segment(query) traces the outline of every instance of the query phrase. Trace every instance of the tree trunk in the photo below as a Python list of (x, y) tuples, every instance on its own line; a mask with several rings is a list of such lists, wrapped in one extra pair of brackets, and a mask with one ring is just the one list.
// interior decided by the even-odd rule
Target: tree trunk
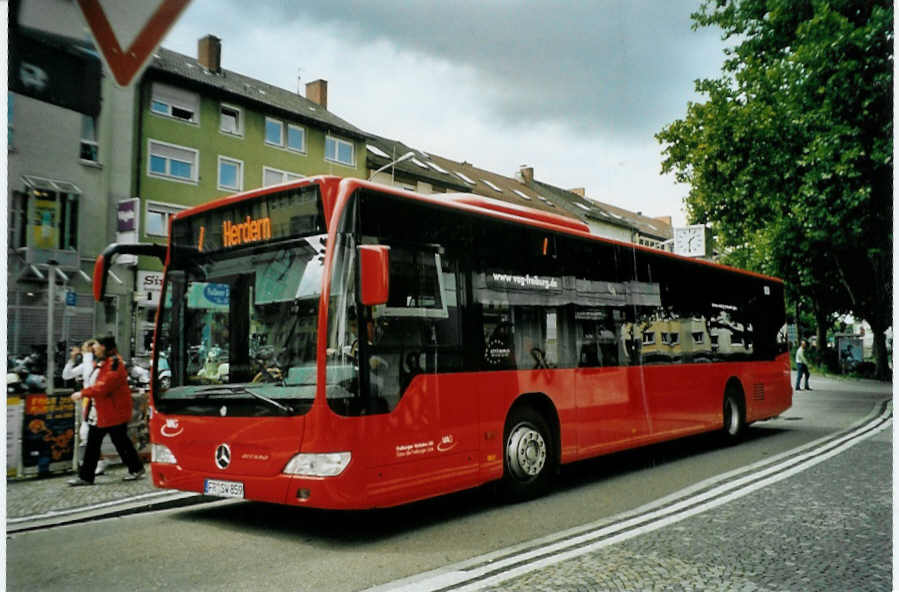
[(831, 315), (823, 310), (823, 308), (816, 301), (813, 305), (816, 322), (816, 328), (817, 348), (818, 352), (823, 352), (827, 346), (827, 330)]
[(889, 325), (888, 321), (878, 318), (869, 320), (873, 334), (873, 353), (875, 361), (875, 377), (879, 380), (888, 381), (892, 379), (892, 371), (889, 365), (889, 359), (887, 353), (885, 332)]

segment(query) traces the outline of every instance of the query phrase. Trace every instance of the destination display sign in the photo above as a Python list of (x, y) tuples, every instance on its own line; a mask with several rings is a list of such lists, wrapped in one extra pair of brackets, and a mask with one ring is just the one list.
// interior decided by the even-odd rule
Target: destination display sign
[(268, 194), (255, 199), (248, 199), (175, 220), (172, 233), (174, 246), (189, 247), (205, 253), (277, 240), (295, 236), (324, 233), (326, 229), (317, 184)]

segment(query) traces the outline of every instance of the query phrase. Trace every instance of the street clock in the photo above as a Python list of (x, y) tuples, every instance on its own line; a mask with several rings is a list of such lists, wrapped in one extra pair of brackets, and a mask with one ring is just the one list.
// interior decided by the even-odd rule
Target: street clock
[(690, 257), (700, 257), (707, 255), (706, 246), (706, 229), (704, 225), (699, 224), (674, 229), (674, 252), (677, 254)]

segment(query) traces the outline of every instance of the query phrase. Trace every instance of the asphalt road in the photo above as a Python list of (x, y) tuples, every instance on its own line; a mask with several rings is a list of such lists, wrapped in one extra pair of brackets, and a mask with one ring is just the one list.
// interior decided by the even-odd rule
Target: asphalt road
[[(723, 449), (714, 437), (701, 436), (584, 462), (564, 468), (553, 493), (533, 502), (508, 506), (498, 505), (487, 490), (475, 490), (388, 510), (343, 513), (290, 508), (250, 502), (228, 501), (10, 535), (7, 539), (7, 590), (314, 590), (347, 591), (382, 585), (538, 539), (627, 512), (721, 474), (757, 463), (846, 429), (876, 409), (891, 394), (889, 385), (813, 380), (814, 391), (795, 394), (794, 407), (778, 419), (753, 426), (746, 442)], [(554, 589), (551, 582), (541, 588)]]

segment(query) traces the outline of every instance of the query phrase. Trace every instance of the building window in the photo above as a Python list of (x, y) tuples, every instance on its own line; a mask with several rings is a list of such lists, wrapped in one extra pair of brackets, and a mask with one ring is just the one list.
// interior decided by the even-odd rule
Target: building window
[(692, 332), (692, 334), (693, 340), (695, 344), (703, 344), (705, 341), (705, 333), (700, 331), (701, 332)]
[(152, 95), (150, 108), (153, 113), (192, 123), (198, 123), (199, 117), (199, 96), (195, 93), (155, 82), (152, 87)]
[(325, 147), (325, 159), (331, 161), (350, 166), (355, 166), (354, 151), (354, 144), (345, 140), (327, 135)]
[(220, 108), (220, 131), (232, 135), (243, 136), (243, 121), (241, 109), (230, 105), (222, 104)]
[(679, 334), (675, 332), (662, 332), (661, 335), (661, 343), (664, 344), (673, 346), (679, 344)]
[(262, 186), (266, 187), (283, 183), (295, 181), (302, 179), (305, 176), (298, 174), (276, 169), (268, 167), (263, 167), (263, 175)]
[(300, 152), (305, 152), (305, 130), (304, 128), (292, 125), (288, 125), (287, 144), (288, 149)]
[(82, 115), (82, 128), (80, 144), (80, 159), (84, 161), (95, 162), (99, 161), (98, 153), (99, 147), (97, 140), (97, 128), (96, 130), (97, 118), (90, 116)]
[(655, 332), (651, 331), (644, 331), (643, 334), (643, 338), (642, 343), (645, 345), (652, 345), (656, 343)]
[(149, 139), (148, 162), (148, 174), (151, 176), (197, 183), (197, 165), (199, 153), (194, 149), (161, 142)]
[(149, 236), (164, 237), (168, 237), (169, 222), (172, 216), (186, 208), (181, 206), (177, 206), (158, 202), (148, 202), (146, 204), (145, 227), (145, 234)]
[(238, 191), (242, 190), (243, 178), (243, 162), (235, 159), (219, 156), (218, 159), (218, 190)]
[(265, 123), (265, 142), (269, 144), (281, 147), (284, 147), (283, 128), (283, 123), (274, 119), (266, 118)]

